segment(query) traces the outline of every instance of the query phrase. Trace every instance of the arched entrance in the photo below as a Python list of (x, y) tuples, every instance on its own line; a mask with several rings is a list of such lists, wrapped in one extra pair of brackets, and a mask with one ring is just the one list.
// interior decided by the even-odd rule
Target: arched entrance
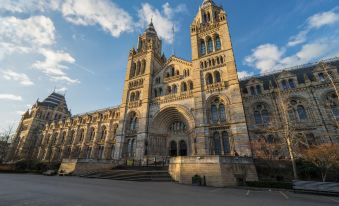
[(187, 111), (185, 107), (181, 106), (170, 106), (164, 108), (157, 113), (152, 121), (150, 131), (148, 138), (148, 156), (186, 156), (191, 154), (191, 142), (193, 142), (192, 132), (194, 127), (194, 120), (191, 114)]

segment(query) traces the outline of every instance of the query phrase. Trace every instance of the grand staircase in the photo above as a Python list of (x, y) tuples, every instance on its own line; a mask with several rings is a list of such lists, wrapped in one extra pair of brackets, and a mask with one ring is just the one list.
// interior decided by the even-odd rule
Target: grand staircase
[(109, 179), (116, 180), (133, 181), (144, 181), (142, 182), (149, 181), (164, 182), (168, 182), (172, 181), (171, 177), (168, 173), (168, 168), (166, 167), (119, 167), (110, 170), (98, 171), (93, 172), (89, 171), (86, 173), (79, 176), (82, 177), (90, 178)]

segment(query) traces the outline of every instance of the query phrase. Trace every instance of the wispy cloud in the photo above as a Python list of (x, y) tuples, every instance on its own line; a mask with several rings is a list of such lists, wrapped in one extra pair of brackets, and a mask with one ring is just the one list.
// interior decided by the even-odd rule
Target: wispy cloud
[(22, 97), (17, 95), (11, 94), (5, 94), (1, 93), (3, 94), (0, 93), (0, 100), (5, 100), (18, 101), (22, 101)]
[[(253, 49), (252, 50), (252, 54), (244, 58), (244, 64), (257, 68), (262, 73), (286, 67), (288, 67), (313, 61), (325, 58), (333, 57), (339, 55), (339, 49), (337, 45), (339, 45), (339, 15), (334, 8), (333, 10), (316, 14), (308, 18), (297, 35), (291, 37), (285, 46), (280, 47), (274, 44), (266, 44), (260, 45)], [(318, 32), (321, 29), (326, 26), (331, 27), (332, 25), (330, 33)], [(291, 54), (291, 47), (297, 52)], [(312, 38), (308, 37), (312, 30)]]
[(139, 25), (141, 28), (145, 28), (150, 22), (152, 18), (156, 30), (159, 36), (160, 37), (164, 39), (167, 43), (172, 43), (173, 41), (173, 34), (172, 29), (174, 25), (175, 32), (176, 31), (178, 31), (178, 27), (174, 19), (175, 15), (178, 14), (186, 12), (186, 6), (183, 4), (179, 4), (179, 5), (175, 7), (171, 7), (169, 3), (165, 3), (162, 7), (161, 11), (155, 8), (151, 5), (148, 3), (144, 3), (138, 12), (139, 20)]
[[(72, 78), (64, 71), (69, 68), (67, 65), (75, 63), (75, 59), (68, 53), (61, 50), (55, 50), (54, 47), (56, 43), (55, 39), (56, 31), (53, 21), (49, 18), (45, 16), (33, 16), (25, 19), (21, 19), (13, 16), (7, 17), (0, 18), (0, 47), (0, 57), (4, 58), (15, 53), (20, 54), (34, 54), (42, 56), (46, 59), (42, 60), (36, 60), (36, 62), (32, 63), (32, 67), (44, 73), (53, 81), (61, 81), (72, 84), (81, 82), (78, 80)], [(27, 85), (31, 84), (31, 81), (24, 81), (28, 78), (27, 76), (14, 74), (15, 71), (6, 72), (6, 79), (13, 79), (22, 80), (21, 83)]]
[(2, 72), (4, 78), (8, 80), (12, 80), (17, 81), (22, 85), (27, 86), (35, 85), (34, 84), (26, 74), (22, 73), (18, 73), (12, 70), (6, 70)]

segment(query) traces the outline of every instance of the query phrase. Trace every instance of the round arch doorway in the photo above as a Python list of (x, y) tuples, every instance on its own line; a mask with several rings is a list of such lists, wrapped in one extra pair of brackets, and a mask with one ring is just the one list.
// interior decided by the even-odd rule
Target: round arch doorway
[(190, 148), (192, 136), (192, 130), (194, 122), (193, 117), (187, 111), (184, 107), (180, 106), (173, 106), (162, 109), (158, 112), (152, 122), (150, 130), (150, 134), (148, 138), (148, 145), (147, 150), (149, 155), (156, 156), (169, 156), (173, 157), (178, 156), (186, 156), (191, 154), (191, 150)]

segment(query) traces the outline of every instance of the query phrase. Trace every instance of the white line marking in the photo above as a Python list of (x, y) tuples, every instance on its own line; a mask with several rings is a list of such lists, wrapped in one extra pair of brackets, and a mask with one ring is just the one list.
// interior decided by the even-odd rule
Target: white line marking
[(249, 196), (250, 192), (250, 190), (248, 190), (246, 194), (246, 196)]
[(286, 199), (290, 199), (289, 198), (286, 194), (281, 191), (278, 192)]
[(335, 202), (339, 203), (339, 201), (338, 200), (327, 197), (327, 199), (331, 200)]

